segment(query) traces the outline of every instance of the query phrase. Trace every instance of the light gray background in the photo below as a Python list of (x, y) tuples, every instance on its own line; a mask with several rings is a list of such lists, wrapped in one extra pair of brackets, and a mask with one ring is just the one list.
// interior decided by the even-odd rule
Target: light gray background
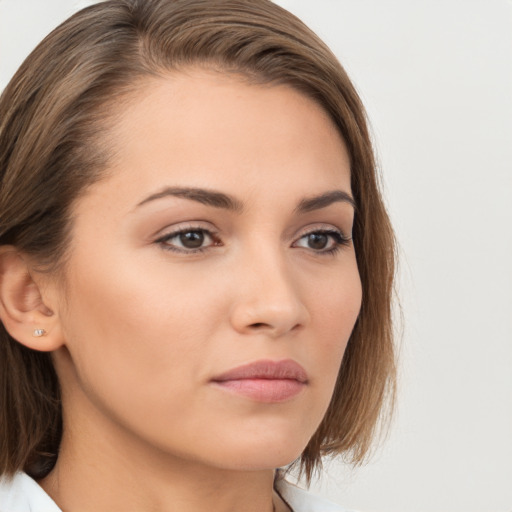
[[(346, 506), (369, 512), (512, 512), (512, 16), (511, 0), (281, 0), (277, 1), (303, 19), (331, 46), (353, 79), (368, 109), (384, 177), (385, 193), (401, 246), (400, 294), (405, 321), (402, 340), (399, 410), (390, 438), (368, 465), (353, 472), (338, 463), (327, 465), (326, 475), (313, 489)], [(93, 2), (66, 0), (0, 0), (0, 90), (26, 55), (46, 33), (79, 7)]]

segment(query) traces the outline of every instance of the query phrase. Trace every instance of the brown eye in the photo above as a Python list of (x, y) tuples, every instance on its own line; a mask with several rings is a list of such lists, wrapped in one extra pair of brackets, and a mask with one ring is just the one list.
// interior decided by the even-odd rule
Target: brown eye
[(350, 239), (345, 237), (340, 231), (334, 230), (318, 230), (305, 234), (294, 243), (293, 246), (308, 249), (315, 253), (322, 254), (333, 254), (344, 245), (348, 245), (350, 243)]
[(204, 231), (189, 231), (180, 234), (179, 237), (182, 246), (189, 249), (195, 249), (199, 248), (203, 245), (205, 238)]
[(220, 244), (220, 242), (213, 233), (208, 230), (200, 228), (186, 228), (167, 234), (155, 241), (164, 249), (184, 254), (202, 252), (207, 250), (212, 247)]
[(319, 250), (325, 249), (329, 242), (329, 236), (324, 233), (312, 233), (307, 235), (307, 239), (308, 247), (312, 249)]

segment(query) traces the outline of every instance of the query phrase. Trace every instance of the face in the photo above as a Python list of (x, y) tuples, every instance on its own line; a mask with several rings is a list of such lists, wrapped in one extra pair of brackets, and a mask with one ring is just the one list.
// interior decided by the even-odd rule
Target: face
[(288, 463), (298, 457), (320, 423), (330, 401), (345, 347), (360, 309), (361, 287), (351, 235), (354, 211), (351, 201), (349, 158), (343, 142), (330, 119), (317, 104), (287, 86), (252, 86), (235, 77), (192, 70), (147, 84), (122, 115), (113, 131), (114, 159), (106, 178), (94, 185), (75, 203), (73, 237), (60, 304), (59, 314), (65, 345), (56, 356), (70, 422), (94, 415), (97, 434), (117, 439), (114, 432), (128, 433), (131, 441), (170, 457), (178, 457), (217, 467), (240, 469), (274, 468)]

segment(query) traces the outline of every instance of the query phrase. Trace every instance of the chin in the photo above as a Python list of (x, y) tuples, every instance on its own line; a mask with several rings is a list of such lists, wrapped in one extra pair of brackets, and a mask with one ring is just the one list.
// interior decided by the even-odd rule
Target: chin
[(224, 469), (244, 471), (253, 471), (274, 469), (287, 466), (301, 456), (309, 440), (309, 437), (287, 435), (283, 435), (277, 432), (267, 432), (259, 438), (247, 438), (227, 441), (214, 449), (211, 453), (214, 465)]

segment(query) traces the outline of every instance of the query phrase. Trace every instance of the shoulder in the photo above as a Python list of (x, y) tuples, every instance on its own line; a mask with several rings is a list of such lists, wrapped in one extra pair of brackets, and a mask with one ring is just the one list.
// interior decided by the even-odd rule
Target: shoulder
[(11, 479), (4, 477), (0, 477), (0, 512), (62, 512), (55, 503), (34, 480), (24, 473), (19, 472)]
[(356, 512), (344, 508), (334, 503), (314, 495), (290, 483), (283, 479), (276, 482), (276, 487), (283, 498), (290, 506), (293, 510), (293, 512)]

